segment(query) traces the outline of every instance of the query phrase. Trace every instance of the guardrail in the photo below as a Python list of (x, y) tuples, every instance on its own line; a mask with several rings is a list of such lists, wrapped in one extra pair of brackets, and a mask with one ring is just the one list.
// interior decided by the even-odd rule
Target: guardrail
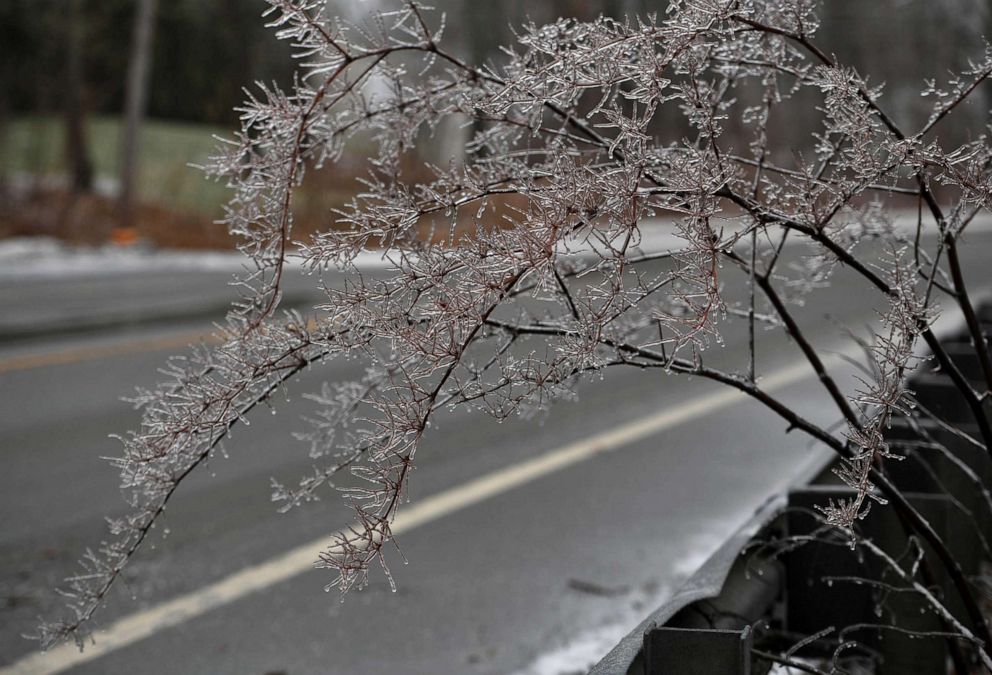
[[(860, 559), (848, 549), (815, 541), (790, 550), (773, 552), (761, 543), (810, 534), (819, 524), (813, 507), (853, 494), (832, 475), (833, 455), (824, 448), (788, 491), (769, 499), (671, 598), (630, 632), (590, 671), (590, 675), (755, 675), (768, 672), (773, 664), (761, 655), (771, 630), (798, 635), (813, 635), (831, 626), (838, 627), (877, 623), (876, 602), (868, 591), (855, 583), (833, 583), (833, 579), (863, 577), (882, 572), (872, 561)], [(992, 483), (992, 464), (985, 453), (946, 427), (922, 420), (895, 419), (886, 437), (893, 448), (909, 448), (928, 436), (946, 447), (947, 453), (886, 464), (889, 475), (944, 540), (967, 576), (978, 574), (983, 561), (983, 541), (992, 543), (992, 500), (984, 489)], [(882, 673), (946, 673), (948, 653), (932, 640), (919, 640), (901, 632), (860, 631), (858, 641), (878, 653)], [(966, 405), (947, 375), (923, 371), (909, 380), (919, 404), (967, 434), (978, 435)], [(860, 524), (863, 533), (881, 548), (894, 553), (905, 548), (906, 538), (893, 508), (874, 508)], [(888, 598), (888, 607), (898, 609), (901, 626), (914, 631), (941, 631), (942, 624), (915, 593)], [(963, 373), (972, 378), (980, 377), (979, 365), (966, 335), (948, 338), (947, 351)], [(938, 589), (947, 589), (948, 607), (958, 617), (964, 616), (946, 578), (929, 579)], [(985, 304), (980, 313), (986, 336), (992, 333), (992, 304)], [(992, 419), (992, 404), (986, 414)]]

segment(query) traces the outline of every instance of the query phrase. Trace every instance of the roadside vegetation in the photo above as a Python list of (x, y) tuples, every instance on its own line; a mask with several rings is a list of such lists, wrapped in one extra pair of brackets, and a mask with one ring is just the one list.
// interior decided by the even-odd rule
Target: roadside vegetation
[[(95, 190), (75, 194), (69, 187), (64, 124), (58, 117), (19, 118), (7, 124), (0, 154), (0, 175), (5, 175), (9, 186), (9, 207), (0, 214), (0, 237), (45, 235), (80, 244), (100, 244), (119, 235), (124, 243), (139, 241), (167, 248), (232, 249), (236, 242), (218, 222), (231, 192), (224, 182), (206, 179), (201, 168), (218, 149), (218, 137), (230, 136), (232, 129), (219, 125), (163, 120), (147, 120), (141, 128), (141, 171), (138, 189), (138, 216), (134, 219), (133, 234), (114, 235), (117, 228), (115, 199), (121, 152), (121, 120), (116, 117), (101, 116), (88, 119), (86, 128), (92, 147)], [(339, 166), (322, 172), (313, 172), (297, 190), (294, 210), (300, 231), (314, 232), (333, 225), (332, 209), (342, 206), (355, 193), (355, 177), (362, 160), (356, 157), (350, 169)]]
[[(174, 208), (214, 217), (221, 215), (221, 207), (228, 195), (223, 185), (203, 179), (202, 173), (188, 164), (203, 164), (215, 151), (217, 143), (215, 136), (229, 133), (229, 129), (218, 125), (164, 120), (147, 120), (142, 127), (142, 147), (139, 195), (142, 201), (169, 205)], [(15, 119), (6, 125), (3, 153), (0, 157), (3, 171), (22, 180), (64, 178), (68, 172), (65, 155), (65, 128), (61, 119), (48, 116)], [(87, 120), (86, 129), (92, 148), (92, 158), (98, 192), (113, 193), (117, 182), (121, 153), (121, 123), (118, 117), (96, 116)]]

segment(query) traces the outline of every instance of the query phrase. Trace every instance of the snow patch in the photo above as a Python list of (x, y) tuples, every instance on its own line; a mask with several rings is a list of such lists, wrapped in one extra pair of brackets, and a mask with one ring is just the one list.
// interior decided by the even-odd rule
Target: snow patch
[[(50, 237), (19, 237), (0, 240), (0, 280), (36, 280), (118, 275), (160, 271), (210, 271), (238, 273), (250, 265), (250, 260), (240, 252), (192, 251), (113, 246), (85, 247), (73, 246)], [(677, 235), (677, 226), (673, 221), (660, 219), (644, 219), (639, 228), (639, 238), (636, 242), (636, 252), (646, 254), (677, 250), (685, 247), (686, 241)], [(607, 246), (618, 247), (623, 244), (618, 233), (612, 241), (604, 242), (585, 236), (559, 244), (559, 255), (583, 259), (602, 254)], [(355, 259), (355, 265), (362, 270), (388, 269), (394, 266), (387, 251), (362, 251)], [(907, 237), (913, 234), (916, 222), (906, 214), (899, 213), (895, 220), (896, 230)], [(992, 217), (982, 214), (969, 227), (969, 231), (992, 231)], [(287, 267), (300, 269), (300, 260), (289, 257)]]
[(686, 579), (696, 572), (727, 540), (738, 527), (731, 527), (725, 531), (716, 529), (696, 535), (688, 544), (688, 553), (677, 561), (672, 568), (674, 576), (682, 580)]
[(521, 671), (516, 675), (577, 675), (584, 674), (619, 642), (625, 635), (637, 625), (638, 620), (627, 623), (618, 622), (609, 624), (596, 630), (581, 634), (574, 640), (559, 649), (542, 655), (525, 670)]
[(514, 675), (580, 675), (585, 673), (642, 621), (646, 612), (671, 594), (669, 587), (658, 586), (639, 592), (635, 598), (624, 596), (622, 605), (610, 619), (597, 628), (580, 633), (556, 649), (543, 653), (524, 669), (519, 671)]
[(623, 606), (611, 620), (594, 629), (580, 633), (560, 647), (541, 655), (516, 675), (576, 675), (585, 673), (600, 660), (626, 635), (638, 625), (653, 608), (666, 601), (679, 586), (702, 566), (725, 542), (730, 535), (740, 527), (741, 523), (727, 522), (713, 522), (686, 544), (686, 553), (675, 561), (670, 568), (670, 577), (657, 589), (639, 594), (636, 598), (625, 597)]
[[(92, 247), (70, 245), (51, 237), (20, 237), (0, 240), (0, 280), (6, 281), (80, 278), (154, 272), (170, 272), (197, 271), (238, 273), (245, 269), (251, 261), (241, 252), (196, 251), (144, 248), (140, 246), (124, 247), (111, 245)], [(364, 270), (390, 267), (391, 263), (379, 252), (367, 251), (357, 256), (356, 265)], [(300, 269), (299, 261), (289, 258), (287, 267)]]
[(161, 271), (225, 271), (236, 272), (242, 268), (245, 258), (240, 253), (167, 250), (149, 250), (138, 247), (124, 248), (117, 246), (85, 247), (72, 246), (49, 237), (8, 238), (0, 242), (0, 279), (36, 279), (103, 276)]

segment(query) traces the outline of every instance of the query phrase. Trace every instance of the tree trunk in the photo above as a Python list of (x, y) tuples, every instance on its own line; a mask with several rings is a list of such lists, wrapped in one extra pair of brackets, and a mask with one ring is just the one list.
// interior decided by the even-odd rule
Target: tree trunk
[(145, 113), (150, 65), (150, 58), (156, 7), (156, 0), (139, 0), (133, 31), (130, 56), (127, 76), (124, 125), (118, 210), (121, 227), (131, 225), (134, 195), (139, 175), (139, 130)]
[(92, 187), (93, 171), (85, 131), (85, 117), (83, 99), (84, 78), (81, 48), (84, 29), (83, 23), (82, 0), (71, 0), (67, 14), (66, 39), (66, 93), (64, 113), (65, 117), (66, 144), (65, 149), (71, 176), (71, 186), (74, 193), (90, 191)]

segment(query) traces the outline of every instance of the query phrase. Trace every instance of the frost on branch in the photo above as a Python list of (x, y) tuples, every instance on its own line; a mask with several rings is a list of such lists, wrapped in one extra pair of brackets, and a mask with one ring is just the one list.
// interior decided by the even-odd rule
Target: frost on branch
[[(850, 456), (842, 477), (857, 490), (857, 500), (828, 508), (829, 521), (848, 528), (877, 499), (871, 471), (886, 451), (880, 432), (903, 403), (902, 383), (918, 336), (928, 335), (933, 293), (948, 284), (943, 255), (990, 196), (987, 138), (946, 150), (933, 130), (989, 73), (988, 58), (957, 80), (927, 126), (912, 134), (901, 131), (883, 111), (884, 91), (816, 46), (816, 3), (808, 0), (688, 0), (673, 2), (667, 14), (623, 23), (607, 18), (525, 26), (500, 69), (474, 66), (444, 47), (442, 17), (413, 2), (354, 26), (327, 15), (324, 0), (270, 0), (269, 24), (295, 47), (301, 68), (291, 91), (257, 84), (241, 111), (242, 128), (206, 170), (233, 189), (225, 220), (249, 260), (242, 301), (230, 312), (219, 344), (170, 361), (164, 384), (135, 398), (143, 416), (140, 429), (124, 437), (118, 465), (133, 514), (112, 526), (112, 540), (87, 558), (85, 571), (70, 584), (71, 616), (41, 630), (46, 646), (71, 635), (78, 637), (184, 478), (204, 462), (231, 429), (305, 368), (335, 359), (361, 359), (368, 368), (360, 382), (330, 384), (310, 397), (317, 410), (299, 434), (316, 466), (294, 486), (273, 481), (273, 499), (286, 509), (309, 500), (345, 470), (353, 477), (340, 491), (356, 518), (318, 558), (341, 590), (364, 586), (376, 564), (389, 571), (384, 557), (418, 451), (434, 413), (455, 406), (470, 406), (501, 419), (542, 409), (554, 400), (570, 397), (582, 377), (616, 367), (695, 375), (737, 388), (765, 404), (796, 428)], [(851, 402), (841, 393), (788, 309), (841, 271), (855, 275), (887, 306), (873, 352), (876, 371)], [(849, 426), (847, 440), (821, 429), (763, 390), (754, 355), (762, 334), (756, 324), (787, 331)], [(308, 169), (339, 161), (354, 139), (375, 149), (359, 193), (324, 231), (303, 241), (293, 240), (293, 196)], [(308, 316), (280, 314), (280, 284), (289, 255), (313, 272), (335, 271), (344, 278)], [(918, 227), (941, 233), (939, 249), (929, 251), (885, 216), (885, 198), (909, 194), (928, 206)], [(716, 369), (703, 358), (733, 321), (747, 325), (750, 344), (743, 362)], [(418, 152), (452, 124), (470, 129), (463, 159), (430, 163)], [(798, 111), (820, 123), (805, 152), (783, 143), (780, 128)], [(372, 248), (390, 262), (391, 275), (370, 277), (357, 268), (356, 255)], [(665, 225), (681, 240), (677, 251), (649, 250), (643, 241)], [(783, 250), (794, 241), (804, 244), (801, 264), (782, 264)], [(945, 214), (930, 188), (939, 182), (956, 205)], [(870, 242), (885, 241), (888, 253), (878, 257)]]

